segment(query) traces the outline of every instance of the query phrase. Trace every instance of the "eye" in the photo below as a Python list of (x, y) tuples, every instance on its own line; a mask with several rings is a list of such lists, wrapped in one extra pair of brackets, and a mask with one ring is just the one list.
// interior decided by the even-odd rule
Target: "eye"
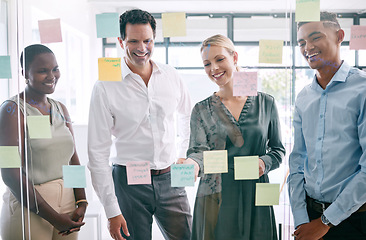
[(55, 67), (53, 70), (53, 71), (58, 72), (59, 71), (59, 67)]
[(221, 58), (217, 59), (217, 62), (220, 62), (224, 60), (224, 58)]
[(321, 38), (319, 35), (318, 37), (314, 37), (313, 40), (314, 41), (315, 41)]
[(208, 63), (204, 64), (204, 67), (208, 67), (210, 64), (211, 63)]

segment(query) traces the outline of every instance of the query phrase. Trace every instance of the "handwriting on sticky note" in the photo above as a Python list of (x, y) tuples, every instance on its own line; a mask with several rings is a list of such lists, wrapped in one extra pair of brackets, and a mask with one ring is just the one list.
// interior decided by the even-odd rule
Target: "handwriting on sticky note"
[(296, 22), (307, 21), (305, 22), (314, 21), (320, 21), (320, 0), (296, 0), (295, 20)]
[(122, 79), (121, 66), (121, 58), (99, 58), (98, 60), (99, 80), (102, 81), (121, 81)]
[(255, 205), (258, 206), (262, 206), (279, 205), (280, 185), (280, 184), (260, 183), (256, 183), (256, 196)]
[(52, 138), (51, 128), (50, 121), (50, 116), (48, 115), (40, 115), (38, 116), (27, 116), (27, 125), (29, 136), (32, 139), (47, 139)]
[(283, 42), (282, 40), (260, 40), (259, 43), (259, 63), (270, 63), (281, 64), (282, 62)]
[(233, 96), (257, 96), (257, 72), (234, 72), (233, 79)]
[(234, 175), (235, 180), (259, 179), (259, 163), (258, 156), (243, 156), (241, 157), (234, 157)]
[(356, 50), (365, 49), (366, 49), (366, 26), (353, 25), (352, 27), (351, 25), (351, 30), (350, 45), (349, 43), (350, 49)]
[(12, 78), (11, 69), (11, 67), (10, 56), (0, 56), (0, 79), (7, 79)]
[(19, 153), (18, 146), (0, 146), (0, 168), (20, 168), (21, 166), (21, 161)]
[(194, 186), (194, 181), (195, 177), (194, 172), (194, 165), (192, 164), (173, 164), (171, 167), (171, 186), (174, 187), (179, 187)]
[(86, 183), (85, 166), (75, 165), (66, 165), (62, 166), (63, 170), (63, 174), (64, 186), (66, 188), (86, 188)]
[(221, 173), (227, 173), (228, 171), (228, 165), (227, 150), (214, 150), (212, 151), (205, 151), (203, 152), (204, 164), (204, 173), (206, 174)]
[(127, 175), (127, 179), (128, 185), (145, 184), (151, 184), (151, 180), (150, 163), (147, 161), (137, 161), (135, 162), (127, 162), (126, 167)]
[(47, 20), (39, 20), (38, 23), (41, 43), (47, 43), (62, 42), (61, 26), (60, 19), (51, 19)]
[(117, 13), (101, 13), (103, 14), (98, 14), (96, 15), (96, 19), (97, 37), (99, 38), (118, 37), (120, 36), (119, 21), (119, 14)]
[(186, 14), (182, 12), (178, 13), (162, 13), (162, 18), (163, 36), (166, 37), (186, 36)]

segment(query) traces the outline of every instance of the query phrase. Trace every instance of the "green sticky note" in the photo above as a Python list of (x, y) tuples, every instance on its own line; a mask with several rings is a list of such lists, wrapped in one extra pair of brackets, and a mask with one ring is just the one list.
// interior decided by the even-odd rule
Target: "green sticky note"
[(279, 205), (280, 184), (260, 183), (256, 183), (256, 194), (255, 205), (258, 206), (262, 206)]
[(227, 150), (214, 150), (212, 151), (205, 151), (203, 152), (204, 164), (204, 173), (206, 174), (219, 173), (227, 173), (228, 171), (228, 167)]
[(0, 168), (20, 168), (21, 166), (21, 161), (19, 153), (18, 146), (0, 146)]
[(27, 125), (30, 139), (48, 139), (52, 138), (50, 122), (50, 116), (48, 115), (44, 115), (40, 116), (27, 116)]
[(117, 13), (101, 13), (103, 14), (98, 14), (96, 15), (96, 19), (97, 37), (99, 38), (118, 37), (120, 36), (119, 21), (119, 14)]
[(10, 56), (0, 56), (0, 79), (7, 79), (12, 78), (11, 71), (11, 69)]
[(281, 40), (260, 40), (259, 43), (259, 63), (267, 63), (282, 64), (283, 43), (283, 41)]
[(85, 166), (75, 165), (64, 165), (63, 168), (63, 173), (64, 187), (67, 188), (86, 188), (86, 183)]
[(194, 165), (192, 164), (173, 164), (171, 167), (171, 186), (173, 187), (177, 187), (194, 186), (195, 175), (194, 172)]
[(259, 178), (259, 163), (258, 156), (247, 156), (243, 157), (234, 157), (234, 172), (235, 180), (257, 179)]
[(186, 13), (182, 12), (178, 12), (180, 13), (162, 13), (162, 19), (163, 37), (171, 37), (182, 36), (186, 36)]
[(316, 21), (320, 21), (320, 0), (296, 0), (295, 20), (297, 22), (305, 22)]

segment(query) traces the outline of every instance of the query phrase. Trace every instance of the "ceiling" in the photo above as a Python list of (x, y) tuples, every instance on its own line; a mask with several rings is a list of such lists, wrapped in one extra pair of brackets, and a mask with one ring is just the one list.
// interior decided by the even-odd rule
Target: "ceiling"
[[(151, 0), (88, 0), (88, 2), (95, 6), (100, 12), (109, 12), (113, 11), (122, 12), (128, 9), (135, 8), (139, 8), (153, 13), (168, 12), (206, 13), (245, 13), (268, 12), (279, 12), (294, 11), (296, 0), (213, 0), (207, 1), (185, 0), (158, 0), (160, 1)], [(321, 10), (325, 10), (337, 12), (358, 12), (362, 13), (366, 12), (366, 0), (320, 0), (320, 6)]]

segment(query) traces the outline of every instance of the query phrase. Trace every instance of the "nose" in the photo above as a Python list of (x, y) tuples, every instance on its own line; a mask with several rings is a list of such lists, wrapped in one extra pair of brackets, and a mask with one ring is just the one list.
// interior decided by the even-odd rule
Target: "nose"
[(214, 63), (211, 63), (211, 71), (213, 72), (218, 69), (218, 65)]
[(143, 42), (139, 43), (139, 44), (137, 48), (137, 50), (141, 52), (145, 52), (146, 48), (146, 43)]
[(49, 71), (47, 77), (47, 78), (51, 80), (55, 79), (55, 73), (54, 75), (53, 71)]
[(304, 50), (305, 48), (305, 53), (309, 52), (310, 51), (314, 48), (314, 45), (309, 42), (307, 42), (306, 41), (305, 46)]

